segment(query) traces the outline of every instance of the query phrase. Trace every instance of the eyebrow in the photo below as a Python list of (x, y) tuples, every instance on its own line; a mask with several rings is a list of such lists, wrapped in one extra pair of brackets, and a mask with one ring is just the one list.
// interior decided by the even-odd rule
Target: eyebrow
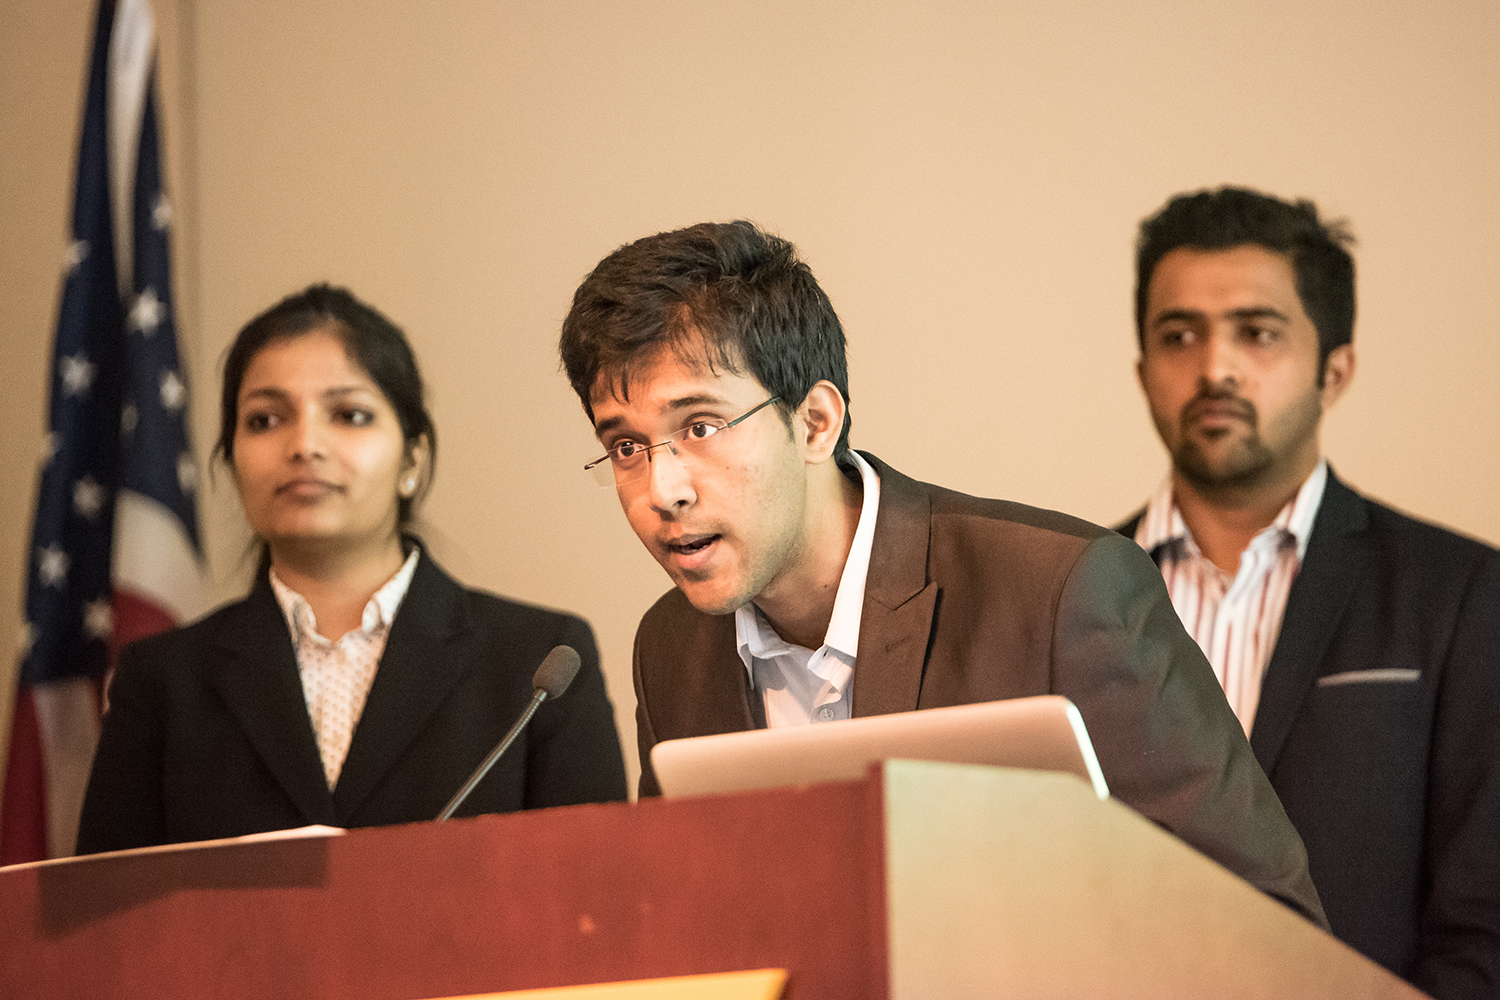
[[(661, 413), (669, 413), (700, 406), (725, 406), (730, 402), (723, 397), (707, 393), (697, 393), (672, 399), (661, 409)], [(622, 416), (614, 416), (595, 424), (596, 436), (600, 436), (625, 424), (627, 420)]]
[[(1289, 317), (1277, 309), (1267, 306), (1255, 306), (1230, 310), (1224, 315), (1237, 320), (1271, 318), (1289, 322)], [(1182, 321), (1202, 321), (1207, 314), (1198, 310), (1174, 309), (1165, 311), (1152, 319), (1151, 326), (1154, 328), (1164, 323)]]
[[(267, 386), (253, 389), (245, 393), (244, 400), (248, 401), (258, 398), (267, 398), (279, 401), (289, 399), (291, 394), (278, 386)], [(330, 387), (319, 394), (322, 399), (337, 398), (364, 392), (375, 392), (374, 387), (356, 384), (352, 385)]]

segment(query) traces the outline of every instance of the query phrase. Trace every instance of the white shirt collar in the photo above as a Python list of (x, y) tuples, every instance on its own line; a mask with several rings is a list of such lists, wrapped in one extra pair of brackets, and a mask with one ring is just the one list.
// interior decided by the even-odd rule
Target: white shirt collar
[[(1174, 501), (1170, 472), (1153, 495), (1137, 527), (1134, 540), (1148, 553), (1153, 553), (1162, 546), (1171, 543), (1182, 543), (1191, 554), (1198, 554), (1198, 549)], [(1326, 459), (1321, 459), (1293, 498), (1281, 511), (1271, 525), (1258, 535), (1256, 539), (1286, 533), (1295, 538), (1299, 563), (1303, 559), (1327, 483), (1328, 468)]]
[[(401, 567), (368, 601), (363, 611), (360, 630), (367, 634), (391, 624), (409, 588), (421, 551), (420, 547), (414, 547)], [(330, 641), (318, 632), (315, 617), (307, 600), (281, 581), (273, 568), (269, 572), (269, 578), (273, 591), (285, 617), (295, 645), (306, 638)]]
[[(864, 492), (860, 517), (836, 594), (831, 620), (823, 644), (846, 655), (851, 662), (857, 655), (865, 588), (873, 546), (873, 537), (878, 514), (880, 485), (878, 474), (862, 456), (850, 449), (848, 453), (851, 463), (859, 470)], [(736, 636), (738, 648), (747, 670), (751, 670), (752, 657), (767, 659), (797, 647), (783, 640), (750, 602), (735, 611)]]

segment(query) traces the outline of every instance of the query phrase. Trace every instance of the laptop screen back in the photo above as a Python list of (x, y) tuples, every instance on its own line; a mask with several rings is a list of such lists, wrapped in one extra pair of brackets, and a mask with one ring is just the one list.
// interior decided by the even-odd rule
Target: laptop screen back
[(1101, 800), (1109, 794), (1078, 708), (1063, 696), (1047, 695), (806, 725), (665, 741), (654, 746), (651, 757), (664, 797), (692, 796), (803, 784), (862, 779), (870, 764), (894, 758), (980, 764), (1071, 773), (1090, 783)]

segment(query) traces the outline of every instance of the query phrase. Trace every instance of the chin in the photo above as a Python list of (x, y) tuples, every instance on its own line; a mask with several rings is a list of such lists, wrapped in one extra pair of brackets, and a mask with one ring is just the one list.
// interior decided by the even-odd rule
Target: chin
[(1192, 445), (1181, 448), (1175, 458), (1175, 463), (1179, 471), (1190, 481), (1205, 487), (1225, 487), (1252, 484), (1262, 476), (1272, 464), (1272, 456), (1256, 443), (1238, 443), (1233, 447), (1212, 451)]
[(704, 614), (711, 615), (724, 615), (731, 614), (749, 602), (749, 598), (725, 593), (723, 588), (714, 586), (708, 581), (694, 581), (674, 580), (678, 588), (695, 609)]

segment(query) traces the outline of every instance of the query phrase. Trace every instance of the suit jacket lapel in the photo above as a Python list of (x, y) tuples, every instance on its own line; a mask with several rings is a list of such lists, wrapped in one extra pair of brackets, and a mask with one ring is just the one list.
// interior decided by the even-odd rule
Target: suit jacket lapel
[(448, 697), (471, 663), (453, 639), (467, 627), (463, 589), (438, 568), (424, 551), (392, 625), (376, 676), (355, 730), (333, 798), (341, 821), (353, 814), (422, 731), (433, 712)]
[(880, 501), (863, 604), (854, 679), (852, 715), (865, 716), (915, 710), (918, 706), (938, 587), (926, 579), (930, 526), (930, 501), (924, 487), (869, 455), (864, 455), (881, 477)]
[(1291, 589), (1281, 629), (1262, 684), (1262, 690), (1251, 733), (1251, 745), (1263, 770), (1270, 775), (1302, 704), (1314, 686), (1326, 652), (1351, 597), (1365, 573), (1369, 557), (1365, 537), (1367, 519), (1363, 500), (1334, 476), (1331, 469), (1302, 566)]
[(246, 601), (241, 604), (236, 615), (227, 619), (215, 642), (223, 656), (212, 676), (216, 689), (261, 759), (308, 823), (335, 823), (334, 807), (308, 713), (290, 634), (266, 575), (262, 572)]

